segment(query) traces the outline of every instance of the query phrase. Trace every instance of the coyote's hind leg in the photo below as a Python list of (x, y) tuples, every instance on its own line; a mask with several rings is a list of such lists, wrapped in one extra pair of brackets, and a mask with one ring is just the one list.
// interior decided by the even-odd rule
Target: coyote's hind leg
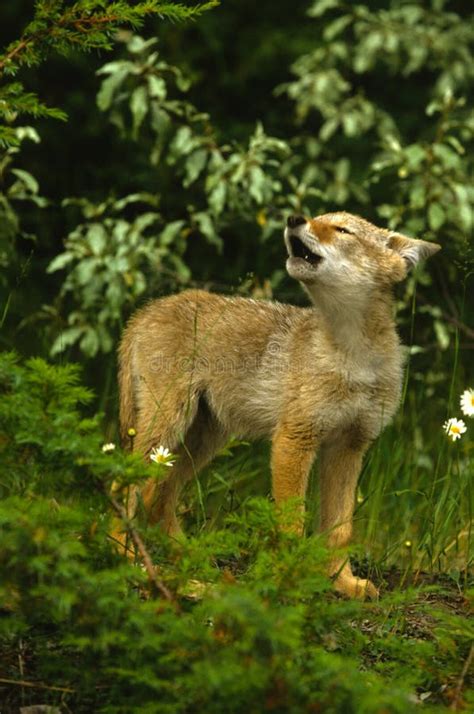
[(169, 448), (176, 454), (176, 460), (173, 466), (169, 468), (169, 474), (165, 481), (158, 482), (154, 479), (148, 480), (142, 490), (141, 497), (146, 515), (150, 523), (159, 523), (164, 531), (170, 535), (178, 535), (182, 531), (177, 519), (176, 510), (181, 490), (185, 483), (198, 473), (213, 457), (218, 449), (226, 442), (227, 435), (211, 411), (205, 399), (201, 396), (192, 422), (184, 437), (180, 437), (177, 441), (171, 440)]
[[(153, 381), (142, 378), (137, 389), (136, 398), (135, 422), (133, 426), (136, 433), (133, 444), (133, 450), (142, 454), (145, 461), (149, 460), (153, 448), (162, 445), (178, 455), (186, 435), (196, 417), (199, 405), (199, 392), (178, 379), (168, 380), (164, 389), (152, 389)], [(143, 504), (146, 516), (153, 515), (156, 503), (164, 504), (152, 520), (165, 520), (167, 532), (177, 531), (176, 517), (171, 515), (172, 508), (169, 504), (175, 504), (179, 493), (181, 467), (176, 465), (170, 468), (170, 475), (163, 483), (151, 478), (143, 487), (134, 486), (129, 489), (127, 501), (127, 513), (130, 520), (136, 515), (139, 504)], [(127, 544), (127, 537), (122, 524), (116, 524), (112, 536), (132, 556), (133, 550), (129, 551)]]

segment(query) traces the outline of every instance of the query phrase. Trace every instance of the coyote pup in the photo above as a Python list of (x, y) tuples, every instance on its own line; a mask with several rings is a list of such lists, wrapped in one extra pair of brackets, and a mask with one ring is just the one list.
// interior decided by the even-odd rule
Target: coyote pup
[[(438, 245), (381, 229), (357, 216), (340, 211), (309, 219), (297, 215), (289, 217), (284, 235), (288, 256), (286, 268), (290, 276), (301, 282), (314, 306), (306, 308), (242, 298), (231, 298), (195, 290), (153, 301), (135, 314), (127, 325), (120, 347), (120, 416), (123, 441), (132, 426), (136, 431), (135, 446), (147, 458), (154, 446), (163, 445), (179, 455), (165, 482), (148, 481), (142, 489), (143, 505), (151, 521), (161, 523), (166, 533), (175, 534), (180, 530), (175, 511), (181, 486), (209, 461), (232, 434), (245, 438), (271, 437), (273, 494), (277, 504), (293, 497), (304, 497), (310, 469), (316, 454), (320, 452), (321, 526), (331, 546), (342, 547), (350, 541), (355, 490), (365, 451), (393, 416), (400, 400), (403, 356), (394, 321), (393, 285), (405, 277), (410, 266), (440, 250)], [(377, 591), (372, 582), (354, 577), (348, 562), (335, 557), (330, 565), (336, 588), (349, 597), (376, 597)], [(295, 527), (301, 533), (303, 517)]]

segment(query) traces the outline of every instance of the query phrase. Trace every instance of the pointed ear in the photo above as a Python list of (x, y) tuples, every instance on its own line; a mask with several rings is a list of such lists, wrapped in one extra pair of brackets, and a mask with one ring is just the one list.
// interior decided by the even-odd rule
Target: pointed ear
[(390, 233), (387, 244), (389, 248), (395, 251), (406, 261), (408, 268), (414, 267), (419, 261), (427, 259), (436, 253), (441, 249), (441, 245), (432, 242), (410, 238), (398, 233)]

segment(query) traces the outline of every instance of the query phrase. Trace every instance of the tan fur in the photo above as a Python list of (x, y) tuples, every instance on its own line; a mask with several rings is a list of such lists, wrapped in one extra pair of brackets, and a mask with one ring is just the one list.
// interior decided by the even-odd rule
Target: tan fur
[[(309, 472), (318, 451), (321, 463), (321, 527), (333, 547), (345, 547), (351, 538), (354, 496), (364, 452), (392, 417), (399, 402), (402, 377), (402, 355), (393, 318), (392, 285), (406, 275), (408, 265), (438, 249), (436, 245), (387, 232), (352, 214), (334, 213), (310, 220), (290, 219), (284, 236), (288, 252), (287, 271), (302, 283), (314, 303), (309, 309), (243, 298), (230, 298), (194, 290), (152, 302), (131, 318), (120, 345), (120, 418), (123, 437), (132, 426), (137, 432), (134, 445), (147, 459), (153, 447), (163, 445), (179, 456), (165, 483), (147, 482), (141, 496), (150, 521), (161, 523), (166, 533), (180, 532), (175, 510), (182, 485), (200, 470), (232, 434), (245, 438), (272, 437), (273, 494), (277, 503), (304, 496)], [(331, 565), (338, 590), (351, 597), (375, 596), (377, 591), (371, 582), (354, 577), (348, 563), (335, 556)], [(293, 246), (321, 257), (318, 263), (293, 254)], [(303, 517), (294, 527), (303, 530)]]

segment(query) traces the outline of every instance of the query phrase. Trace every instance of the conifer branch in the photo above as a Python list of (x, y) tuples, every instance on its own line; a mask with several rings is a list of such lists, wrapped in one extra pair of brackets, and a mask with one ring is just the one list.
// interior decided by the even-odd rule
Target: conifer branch
[(218, 0), (211, 0), (193, 7), (187, 7), (179, 3), (164, 3), (157, 0), (147, 0), (132, 7), (126, 0), (110, 3), (103, 12), (98, 3), (90, 0), (82, 0), (58, 17), (57, 8), (50, 9), (48, 14), (42, 3), (38, 3), (35, 17), (25, 30), (21, 38), (9, 46), (0, 58), (0, 76), (5, 73), (15, 74), (23, 63), (31, 66), (39, 63), (53, 42), (58, 42), (57, 51), (64, 52), (72, 46), (79, 46), (82, 50), (97, 49), (111, 49), (111, 37), (122, 25), (128, 25), (135, 29), (140, 28), (147, 16), (155, 15), (163, 19), (167, 18), (174, 21), (182, 21), (196, 18), (204, 12), (218, 5)]

